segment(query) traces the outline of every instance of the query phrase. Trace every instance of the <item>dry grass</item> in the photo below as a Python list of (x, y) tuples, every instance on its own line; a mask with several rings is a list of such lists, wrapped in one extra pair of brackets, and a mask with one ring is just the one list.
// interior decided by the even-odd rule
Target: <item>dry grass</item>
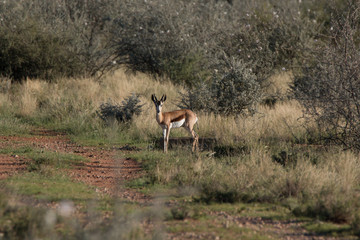
[(23, 83), (23, 84), (19, 85), (18, 94), (17, 98), (18, 102), (16, 101), (18, 104), (19, 109), (19, 114), (23, 115), (28, 116), (34, 113), (37, 109), (38, 102), (39, 98), (42, 94), (42, 91), (45, 90), (44, 87), (47, 84), (43, 81), (34, 80), (32, 81), (28, 80)]
[[(161, 131), (155, 120), (155, 112), (153, 104), (150, 99), (151, 94), (155, 93), (159, 96), (166, 94), (168, 99), (163, 110), (168, 111), (177, 109), (176, 105), (180, 99), (179, 91), (183, 91), (183, 87), (175, 86), (169, 81), (164, 80), (158, 81), (144, 74), (128, 74), (124, 71), (120, 70), (100, 81), (91, 78), (73, 79), (61, 79), (55, 83), (50, 83), (38, 80), (28, 80), (16, 87), (16, 98), (14, 97), (12, 103), (16, 108), (19, 114), (32, 117), (39, 116), (49, 117), (49, 115), (63, 122), (71, 122), (75, 118), (81, 117), (85, 121), (94, 121), (93, 117), (101, 104), (109, 100), (119, 103), (125, 98), (134, 93), (138, 94), (143, 105), (143, 111), (141, 115), (136, 117), (128, 132), (131, 137), (137, 139), (147, 139), (154, 136), (161, 136)], [(212, 137), (225, 144), (232, 144), (242, 140), (249, 143), (253, 140), (273, 138), (287, 140), (306, 134), (302, 119), (302, 109), (296, 101), (285, 101), (278, 103), (273, 109), (259, 104), (257, 113), (251, 117), (227, 117), (211, 114), (198, 113), (199, 121), (196, 129), (201, 137)], [(287, 90), (289, 79), (289, 74), (281, 74), (272, 78), (273, 91), (285, 94)], [(176, 130), (172, 132), (172, 136), (189, 136), (186, 131)]]
[(284, 167), (272, 160), (271, 152), (262, 144), (252, 146), (249, 153), (230, 158), (210, 158), (204, 154), (197, 157), (178, 152), (171, 151), (168, 156), (160, 153), (142, 153), (141, 159), (151, 166), (149, 172), (155, 182), (165, 184), (172, 183), (181, 186), (193, 186), (197, 188), (196, 194), (200, 193), (200, 199), (209, 202), (213, 201), (220, 202), (255, 201), (276, 203), (281, 202), (290, 208), (295, 214), (304, 215), (337, 222), (352, 222), (358, 211), (359, 197), (357, 193), (360, 182), (360, 156), (349, 151), (330, 151), (322, 154), (318, 164), (312, 163), (307, 155), (299, 155), (295, 165), (291, 167)]
[(264, 106), (258, 106), (258, 112), (250, 117), (230, 117), (216, 116), (212, 114), (208, 115), (204, 114), (199, 116), (200, 121), (199, 124), (199, 134), (205, 136), (211, 136), (225, 143), (233, 143), (234, 141), (241, 140), (248, 142), (253, 140), (273, 138), (285, 140), (293, 139), (294, 136), (306, 134), (306, 130), (303, 126), (304, 122), (301, 118), (302, 116), (302, 110), (299, 104), (294, 101), (288, 101), (277, 104), (275, 108), (271, 108)]
[(291, 72), (281, 72), (269, 78), (268, 82), (266, 84), (269, 86), (265, 89), (265, 93), (270, 96), (276, 96), (280, 98), (286, 98), (286, 97), (289, 93), (289, 86), (292, 82), (292, 77), (293, 77)]
[(22, 106), (22, 110), (25, 110), (26, 106), (30, 107), (25, 113), (30, 114), (35, 113), (39, 101), (46, 99), (50, 101), (50, 103), (59, 102), (60, 98), (72, 100), (76, 108), (76, 103), (91, 101), (94, 106), (97, 106), (101, 103), (110, 99), (120, 102), (132, 93), (138, 93), (146, 103), (153, 92), (159, 95), (165, 93), (172, 99), (176, 99), (178, 95), (178, 90), (168, 81), (157, 81), (144, 74), (128, 75), (122, 69), (112, 74), (100, 81), (92, 78), (70, 79), (61, 79), (54, 83), (50, 83), (39, 80), (33, 80), (29, 79), (19, 86), (15, 86), (16, 92), (20, 95), (18, 99), (13, 99)]

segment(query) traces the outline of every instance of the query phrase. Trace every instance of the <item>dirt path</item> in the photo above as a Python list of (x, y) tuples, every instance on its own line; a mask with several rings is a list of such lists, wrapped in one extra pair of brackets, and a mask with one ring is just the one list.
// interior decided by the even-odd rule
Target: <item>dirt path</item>
[[(37, 130), (33, 132), (33, 136), (28, 137), (10, 136), (0, 136), (0, 148), (16, 148), (29, 146), (48, 151), (76, 154), (84, 157), (89, 161), (70, 170), (70, 176), (74, 179), (85, 183), (95, 187), (97, 191), (127, 199), (133, 201), (141, 202), (148, 201), (149, 197), (142, 194), (131, 189), (124, 188), (122, 184), (124, 180), (128, 180), (136, 178), (141, 175), (141, 166), (135, 160), (128, 158), (121, 157), (122, 150), (115, 148), (105, 148), (81, 146), (70, 141), (67, 136), (58, 132), (43, 130)], [(27, 160), (17, 155), (0, 155), (0, 179), (3, 179), (22, 171), (26, 170), (26, 162)]]

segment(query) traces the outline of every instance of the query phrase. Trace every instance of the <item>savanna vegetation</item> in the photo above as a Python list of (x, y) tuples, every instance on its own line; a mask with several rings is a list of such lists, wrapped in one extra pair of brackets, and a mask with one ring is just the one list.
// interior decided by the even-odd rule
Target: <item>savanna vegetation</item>
[[(312, 222), (326, 221), (331, 226), (320, 233), (352, 237), (360, 234), (360, 175), (359, 112), (360, 92), (359, 40), (360, 6), (358, 1), (334, 0), (330, 1), (296, 0), (281, 1), (261, 0), (254, 1), (150, 0), (26, 1), (0, 1), (0, 133), (4, 136), (29, 135), (34, 129), (44, 128), (67, 134), (76, 144), (103, 147), (127, 145), (136, 146), (139, 151), (120, 153), (141, 163), (144, 173), (141, 178), (122, 184), (154, 196), (161, 193), (159, 199), (170, 198), (176, 204), (159, 211), (159, 204), (152, 208), (126, 203), (98, 193), (84, 184), (72, 181), (66, 173), (67, 167), (87, 161), (71, 154), (47, 152), (30, 146), (0, 150), (0, 155), (21, 155), (30, 160), (26, 171), (2, 181), (4, 188), (0, 192), (0, 238), (89, 239), (105, 238), (132, 239), (165, 238), (165, 232), (175, 233), (190, 230), (172, 223), (171, 220), (200, 220), (199, 227), (191, 230), (201, 232), (209, 219), (207, 213), (217, 211), (241, 215), (261, 206), (276, 212), (269, 217), (306, 219), (308, 231), (315, 231)], [(155, 120), (155, 110), (150, 98), (152, 93), (168, 95), (165, 110), (187, 107), (197, 113), (199, 120), (196, 130), (200, 137), (215, 139), (215, 145), (194, 155), (187, 146), (176, 147), (165, 154), (154, 144), (162, 133)], [(34, 200), (56, 202), (65, 206), (73, 204), (92, 213), (93, 226), (83, 229), (81, 223), (53, 211), (15, 204), (13, 199), (23, 194)], [(237, 237), (268, 239), (266, 234), (253, 235), (230, 226), (235, 236), (213, 230), (225, 239)], [(158, 230), (151, 231), (142, 225), (149, 218)], [(170, 137), (188, 136), (184, 130), (174, 130)]]

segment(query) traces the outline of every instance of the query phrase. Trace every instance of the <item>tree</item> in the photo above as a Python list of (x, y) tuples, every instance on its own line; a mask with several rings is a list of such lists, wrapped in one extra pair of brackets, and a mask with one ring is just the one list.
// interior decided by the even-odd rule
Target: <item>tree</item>
[(344, 13), (340, 13), (333, 19), (330, 34), (325, 44), (321, 44), (312, 52), (313, 56), (312, 60), (302, 67), (302, 71), (295, 76), (294, 83), (292, 88), (296, 98), (302, 103), (306, 110), (306, 114), (315, 119), (319, 127), (325, 134), (326, 138), (342, 144), (349, 148), (360, 150), (360, 50), (359, 46), (360, 40), (359, 36), (360, 30), (360, 25), (359, 4), (349, 3), (349, 11)]

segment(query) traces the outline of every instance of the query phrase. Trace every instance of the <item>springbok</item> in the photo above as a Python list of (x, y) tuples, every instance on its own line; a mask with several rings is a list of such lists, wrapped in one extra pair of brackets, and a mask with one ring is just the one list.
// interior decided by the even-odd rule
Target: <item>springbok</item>
[(168, 112), (161, 112), (164, 103), (166, 100), (166, 95), (163, 95), (159, 101), (156, 97), (154, 93), (151, 98), (155, 105), (156, 109), (156, 120), (163, 130), (164, 146), (164, 152), (166, 153), (168, 148), (169, 136), (171, 128), (175, 128), (184, 127), (192, 135), (193, 141), (192, 151), (194, 152), (196, 147), (198, 147), (198, 136), (193, 128), (198, 119), (195, 113), (188, 109), (184, 109)]

